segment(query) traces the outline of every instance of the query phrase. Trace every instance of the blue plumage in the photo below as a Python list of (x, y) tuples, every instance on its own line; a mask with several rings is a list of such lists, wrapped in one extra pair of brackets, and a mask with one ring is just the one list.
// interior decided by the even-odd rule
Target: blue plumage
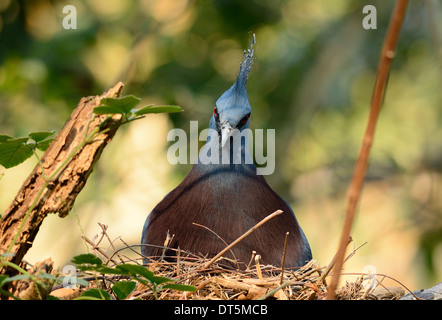
[[(237, 139), (249, 125), (251, 109), (246, 90), (247, 79), (253, 63), (254, 41), (245, 53), (237, 80), (216, 102), (209, 126), (214, 134), (209, 136), (197, 162), (182, 182), (173, 190), (152, 210), (147, 219), (142, 232), (142, 252), (145, 257), (161, 256), (163, 252), (162, 247), (168, 233), (173, 236), (168, 248), (178, 248), (184, 252), (214, 256), (232, 242), (268, 215), (280, 208), (284, 213), (267, 222), (237, 245), (226, 256), (239, 262), (238, 267), (243, 268), (249, 261), (253, 250), (262, 257), (261, 263), (280, 266), (286, 233), (290, 232), (288, 241), (285, 266), (290, 267), (300, 267), (312, 258), (310, 246), (289, 205), (269, 187), (263, 176), (257, 174), (256, 168), (251, 159), (245, 138)], [(204, 155), (212, 155), (212, 152), (219, 152), (219, 161), (204, 162)], [(172, 256), (177, 254), (169, 249), (165, 254)], [(209, 230), (193, 224), (205, 225)]]

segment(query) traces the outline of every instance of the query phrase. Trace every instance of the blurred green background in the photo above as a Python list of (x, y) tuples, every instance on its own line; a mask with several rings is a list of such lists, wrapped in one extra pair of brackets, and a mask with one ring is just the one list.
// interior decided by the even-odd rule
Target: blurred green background
[[(60, 268), (66, 265), (74, 255), (91, 250), (80, 237), (83, 233), (91, 239), (101, 231), (98, 222), (109, 225), (108, 232), (117, 247), (124, 246), (119, 237), (129, 244), (139, 243), (142, 227), (147, 214), (163, 196), (179, 183), (190, 169), (189, 165), (172, 166), (167, 161), (167, 131), (178, 126), (189, 131), (189, 121), (198, 120), (200, 130), (206, 128), (216, 100), (234, 81), (251, 32), (255, 32), (257, 43), (256, 62), (248, 82), (249, 99), (253, 109), (251, 128), (276, 128), (276, 171), (266, 178), (270, 185), (291, 204), (310, 242), (315, 259), (322, 265), (327, 265), (336, 252), (341, 232), (348, 188), (366, 124), (378, 60), (394, 1), (314, 0), (309, 1), (147, 0), (22, 1), (0, 0), (0, 133), (18, 137), (34, 131), (59, 130), (82, 97), (101, 94), (119, 81), (125, 82), (124, 94), (134, 94), (142, 99), (142, 104), (175, 104), (183, 107), (184, 113), (169, 115), (152, 115), (121, 128), (104, 153), (70, 215), (63, 219), (53, 214), (46, 219), (34, 244), (25, 259), (32, 263), (51, 257)], [(414, 289), (430, 286), (442, 280), (442, 137), (441, 79), (442, 6), (436, 1), (410, 1), (407, 16), (402, 29), (382, 111), (379, 120), (362, 198), (352, 234), (354, 241), (350, 249), (363, 245), (344, 266), (347, 273), (360, 273), (368, 265)], [(37, 162), (32, 158), (18, 167), (7, 170), (0, 166), (0, 212), (4, 212)], [(377, 30), (364, 30), (362, 8), (369, 3), (377, 8)], [(77, 29), (63, 29), (64, 5), (74, 5), (77, 10)]]

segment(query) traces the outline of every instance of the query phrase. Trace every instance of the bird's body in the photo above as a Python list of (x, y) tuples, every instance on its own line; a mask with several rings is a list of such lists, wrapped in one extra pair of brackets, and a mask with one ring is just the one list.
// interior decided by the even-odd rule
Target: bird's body
[[(284, 212), (265, 223), (225, 254), (225, 257), (238, 261), (241, 269), (250, 261), (253, 251), (261, 256), (261, 263), (280, 266), (284, 248), (286, 233), (289, 232), (286, 253), (285, 267), (300, 267), (312, 258), (308, 242), (289, 205), (275, 192), (269, 186), (262, 175), (257, 174), (257, 168), (250, 160), (247, 144), (243, 139), (236, 143), (234, 137), (248, 127), (251, 110), (245, 89), (245, 85), (253, 56), (253, 51), (249, 49), (241, 66), (240, 74), (235, 84), (218, 99), (209, 126), (216, 135), (210, 136), (197, 162), (182, 182), (163, 199), (150, 213), (143, 228), (142, 241), (142, 252), (145, 257), (161, 256), (167, 233), (173, 237), (167, 247), (212, 257), (267, 216), (277, 210)], [(211, 154), (214, 150), (219, 152), (218, 157), (219, 161), (205, 162), (201, 160), (204, 155)], [(176, 252), (165, 252), (174, 256)]]

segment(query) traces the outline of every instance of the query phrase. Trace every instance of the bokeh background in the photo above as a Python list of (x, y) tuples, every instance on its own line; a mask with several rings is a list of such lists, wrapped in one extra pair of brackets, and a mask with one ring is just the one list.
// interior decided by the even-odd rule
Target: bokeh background
[[(123, 94), (134, 94), (142, 99), (142, 104), (174, 104), (183, 107), (184, 113), (152, 115), (122, 127), (105, 151), (70, 214), (62, 220), (55, 213), (46, 219), (33, 246), (24, 259), (32, 263), (51, 257), (61, 269), (74, 255), (91, 250), (81, 238), (82, 233), (91, 239), (102, 230), (97, 223), (108, 224), (108, 233), (118, 247), (124, 246), (119, 238), (130, 244), (139, 243), (142, 227), (148, 213), (163, 196), (178, 184), (190, 169), (190, 165), (171, 166), (167, 160), (167, 131), (178, 126), (189, 132), (189, 121), (198, 120), (200, 130), (206, 128), (216, 100), (234, 81), (251, 32), (256, 34), (257, 43), (256, 62), (248, 82), (249, 99), (253, 109), (251, 128), (276, 128), (276, 169), (274, 174), (266, 177), (270, 185), (291, 204), (310, 242), (315, 259), (322, 265), (327, 265), (336, 252), (341, 232), (348, 188), (366, 124), (378, 60), (394, 1), (315, 0), (305, 1), (259, 0), (239, 1), (217, 0), (122, 0), (58, 1), (40, 0), (24, 1), (0, 0), (0, 133), (18, 137), (34, 131), (60, 130), (81, 97), (100, 94), (121, 80), (126, 85)], [(366, 266), (374, 266), (378, 273), (386, 274), (413, 289), (431, 286), (442, 280), (442, 118), (441, 98), (442, 84), (441, 45), (442, 41), (441, 6), (437, 1), (411, 1), (401, 33), (377, 130), (361, 201), (352, 234), (354, 240), (349, 249), (359, 248), (345, 265), (345, 273), (361, 273)], [(36, 164), (34, 157), (12, 170), (0, 167), (0, 213), (4, 212), (27, 176)], [(362, 8), (369, 3), (377, 8), (377, 30), (364, 30)], [(65, 30), (62, 26), (64, 5), (74, 5), (77, 10), (77, 29)], [(398, 285), (393, 280), (385, 284)]]

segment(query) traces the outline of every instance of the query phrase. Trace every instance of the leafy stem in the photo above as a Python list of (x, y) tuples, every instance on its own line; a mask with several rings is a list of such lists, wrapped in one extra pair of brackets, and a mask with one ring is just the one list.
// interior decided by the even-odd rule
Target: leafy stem
[[(79, 144), (69, 155), (57, 168), (48, 178), (44, 171), (43, 165), (38, 155), (34, 152), (38, 160), (40, 166), (42, 170), (42, 175), (45, 181), (42, 187), (39, 191), (32, 204), (28, 209), (24, 218), (18, 230), (8, 248), (7, 253), (10, 253), (18, 238), (21, 234), (21, 232), (29, 216), (37, 204), (50, 182), (54, 180), (55, 178), (65, 167), (77, 153), (80, 150), (87, 144), (93, 141), (94, 137), (99, 133), (100, 128), (98, 127), (89, 134), (90, 135), (85, 136)], [(89, 122), (87, 127), (85, 131), (86, 134), (90, 125), (90, 124), (94, 117), (89, 121)]]
[[(0, 255), (0, 266), (10, 267), (18, 271), (19, 275), (11, 277), (4, 275), (0, 275), (0, 292), (12, 296), (12, 295), (2, 289), (3, 285), (11, 281), (27, 278), (34, 281), (35, 285), (44, 285), (42, 281), (14, 263), (8, 260), (15, 245), (22, 232), (25, 225), (31, 214), (41, 200), (50, 185), (60, 174), (84, 146), (94, 142), (99, 135), (109, 132), (110, 129), (105, 127), (114, 114), (122, 114), (121, 124), (131, 122), (143, 118), (150, 113), (166, 113), (183, 111), (179, 106), (155, 106), (151, 105), (138, 109), (133, 109), (141, 100), (133, 95), (117, 98), (103, 98), (100, 105), (94, 108), (94, 114), (89, 120), (84, 131), (84, 135), (79, 143), (49, 176), (46, 172), (42, 161), (36, 151), (46, 151), (53, 140), (55, 131), (29, 133), (27, 137), (16, 138), (6, 135), (0, 135), (0, 165), (9, 168), (16, 166), (34, 155), (38, 162), (44, 182), (26, 212), (5, 254)], [(109, 268), (101, 271), (127, 275), (138, 281), (152, 288), (156, 300), (159, 283), (170, 282), (174, 280), (158, 277), (154, 277), (152, 272), (146, 269), (135, 271), (130, 266), (125, 269), (123, 267), (118, 270)], [(135, 288), (135, 282), (127, 281), (123, 283), (114, 285), (114, 292), (118, 298), (124, 298), (127, 293)], [(108, 115), (92, 132), (88, 133), (91, 123), (96, 119), (96, 115)], [(191, 290), (190, 286), (175, 285), (176, 290)], [(107, 293), (99, 291), (97, 299), (105, 299)], [(174, 284), (168, 284), (160, 288), (174, 288)], [(47, 279), (52, 275), (46, 275)]]
[[(155, 299), (158, 300), (158, 291), (168, 289), (194, 292), (196, 287), (189, 285), (185, 285), (176, 283), (176, 280), (161, 276), (157, 276), (151, 271), (144, 266), (124, 263), (113, 267), (106, 266), (98, 257), (92, 254), (84, 254), (76, 256), (71, 261), (76, 264), (79, 270), (84, 271), (128, 277), (146, 286), (151, 289)], [(114, 283), (112, 290), (118, 299), (126, 299), (136, 287), (136, 283), (133, 281), (122, 281)], [(80, 298), (92, 296), (96, 299), (102, 299), (107, 297), (108, 293), (100, 289), (91, 289), (83, 293), (83, 294)]]
[[(7, 261), (3, 261), (2, 263), (3, 265), (11, 267), (15, 269), (20, 273), (23, 275), (36, 283), (41, 286), (45, 286), (45, 285), (39, 278), (32, 274), (28, 272), (24, 269), (17, 265), (11, 262)], [(9, 277), (9, 281), (13, 281), (14, 280), (12, 276), (10, 279)]]
[(101, 100), (101, 104), (94, 109), (94, 114), (121, 114), (123, 119), (122, 124), (137, 120), (144, 118), (146, 114), (159, 113), (170, 113), (181, 112), (182, 108), (178, 106), (168, 105), (156, 106), (152, 105), (148, 105), (144, 107), (137, 109), (133, 108), (140, 103), (141, 99), (131, 95), (128, 96), (117, 98), (105, 98)]

